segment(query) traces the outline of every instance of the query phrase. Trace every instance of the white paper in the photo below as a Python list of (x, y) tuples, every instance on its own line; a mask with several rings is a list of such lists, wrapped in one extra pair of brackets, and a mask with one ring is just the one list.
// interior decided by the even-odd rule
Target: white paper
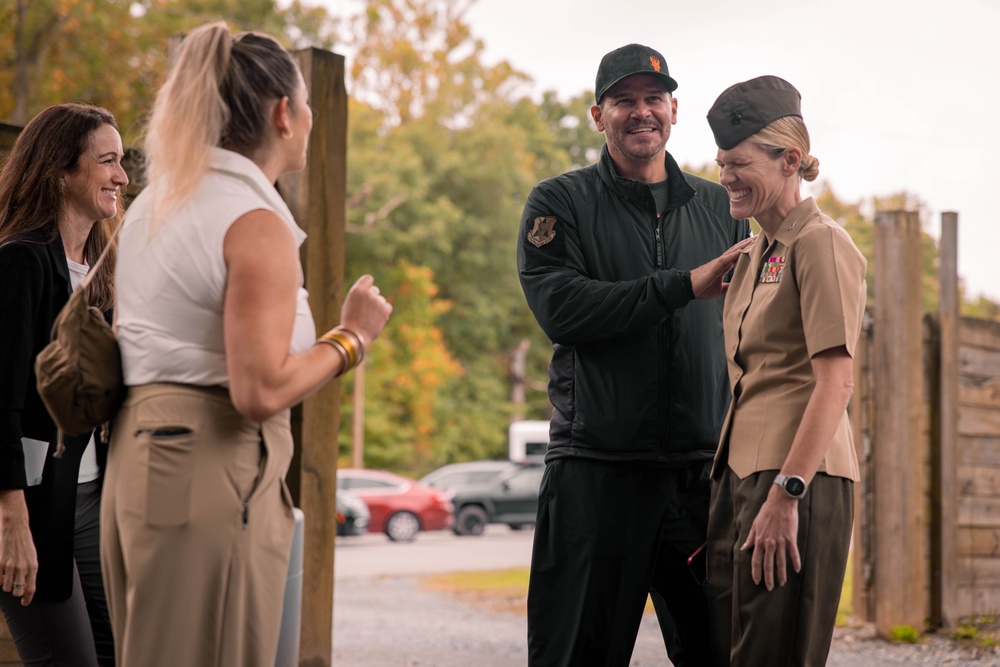
[(22, 445), (25, 461), (25, 467), (27, 482), (27, 486), (35, 486), (40, 484), (42, 480), (42, 475), (49, 445), (49, 443), (29, 438), (22, 437)]

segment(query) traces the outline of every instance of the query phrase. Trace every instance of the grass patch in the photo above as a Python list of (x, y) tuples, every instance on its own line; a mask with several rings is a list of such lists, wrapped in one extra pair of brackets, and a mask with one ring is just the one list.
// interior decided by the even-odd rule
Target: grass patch
[(989, 615), (977, 614), (977, 615), (961, 617), (952, 632), (952, 638), (962, 644), (975, 646), (981, 648), (992, 648), (1000, 645), (1000, 623), (995, 615)]
[(526, 614), (526, 601), (528, 586), (529, 570), (525, 568), (513, 568), (501, 570), (465, 572), (456, 572), (420, 578), (421, 588), (445, 594), (467, 604), (494, 612), (506, 612)]
[(919, 630), (908, 624), (902, 624), (900, 625), (894, 625), (890, 630), (890, 639), (893, 643), (918, 644), (921, 638), (921, 634)]
[(853, 608), (853, 552), (849, 552), (848, 557), (846, 571), (840, 599), (835, 623), (836, 627), (845, 627), (849, 624)]
[[(422, 589), (441, 593), (475, 607), (487, 610), (526, 614), (526, 604), (529, 576), (529, 568), (511, 568), (498, 570), (459, 572), (428, 576), (420, 579), (420, 584)], [(853, 554), (850, 553), (835, 625), (842, 627), (849, 624), (852, 611), (852, 587), (853, 577), (852, 560)], [(655, 613), (652, 601), (647, 597), (644, 614)]]
[[(494, 612), (508, 612), (526, 615), (526, 604), (529, 576), (529, 568), (512, 568), (500, 570), (458, 572), (429, 576), (420, 579), (421, 589), (442, 593), (469, 605)], [(654, 613), (654, 608), (648, 596), (644, 613)]]

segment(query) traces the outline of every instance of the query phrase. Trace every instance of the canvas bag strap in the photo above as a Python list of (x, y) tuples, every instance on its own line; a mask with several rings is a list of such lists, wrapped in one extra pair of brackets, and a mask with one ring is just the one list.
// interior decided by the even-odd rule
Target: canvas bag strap
[(124, 222), (124, 217), (120, 220), (114, 232), (110, 235), (106, 244), (101, 254), (96, 262), (88, 271), (81, 282), (78, 289), (85, 289), (96, 274), (98, 269), (103, 262), (112, 246), (114, 245)]
[[(124, 217), (119, 222), (112, 235), (110, 235), (104, 249), (98, 259), (81, 281), (77, 289), (73, 293), (80, 292), (79, 298), (86, 300), (86, 288), (107, 256), (110, 249), (116, 240), (124, 222)], [(65, 434), (61, 428), (57, 428), (57, 444), (55, 452), (53, 454), (53, 458), (61, 458), (65, 451)], [(109, 423), (101, 424), (99, 436), (103, 442), (107, 443), (109, 438)]]

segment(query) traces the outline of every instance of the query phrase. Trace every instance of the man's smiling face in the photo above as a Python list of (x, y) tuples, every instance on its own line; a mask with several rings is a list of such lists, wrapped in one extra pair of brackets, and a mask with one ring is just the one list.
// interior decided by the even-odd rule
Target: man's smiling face
[(638, 74), (623, 79), (607, 92), (599, 105), (592, 107), (592, 113), (598, 130), (604, 132), (610, 154), (616, 163), (632, 164), (661, 159), (672, 127), (676, 122), (677, 102), (667, 90), (661, 80), (653, 76)]

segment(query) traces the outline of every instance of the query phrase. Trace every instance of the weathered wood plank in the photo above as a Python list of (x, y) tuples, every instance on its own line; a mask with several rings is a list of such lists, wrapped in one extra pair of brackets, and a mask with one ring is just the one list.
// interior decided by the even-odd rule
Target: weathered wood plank
[(990, 586), (979, 584), (975, 585), (957, 585), (954, 597), (955, 601), (955, 618), (980, 614), (995, 614), (1000, 607), (1000, 586)]
[(961, 404), (976, 407), (988, 408), (1000, 411), (1000, 377), (989, 377), (981, 375), (964, 374), (959, 377), (959, 399)]
[(871, 444), (873, 423), (872, 370), (870, 363), (870, 353), (872, 346), (872, 331), (871, 310), (865, 312), (861, 334), (853, 362), (855, 389), (849, 409), (853, 438), (860, 469), (860, 480), (854, 485), (855, 503), (855, 516), (853, 528), (852, 587), (852, 613), (859, 620), (870, 623), (874, 618), (871, 573), (872, 569), (872, 543), (873, 523)]
[(963, 436), (959, 437), (958, 463), (968, 465), (977, 465), (981, 464), (995, 466), (1000, 465), (1000, 434), (981, 436)]
[(989, 527), (1000, 526), (1000, 497), (986, 496), (982, 497), (965, 495), (959, 495), (957, 499), (957, 526)]
[(1000, 498), (1000, 467), (982, 463), (973, 466), (967, 465), (958, 465), (955, 476), (957, 492), (963, 495), (981, 497), (995, 497)]
[(970, 346), (960, 346), (959, 351), (960, 373), (977, 377), (1000, 379), (1000, 350), (988, 349)]
[(928, 418), (925, 404), (928, 394), (925, 372), (923, 318), (918, 290), (898, 290), (898, 284), (920, 284), (920, 224), (918, 215), (912, 212), (892, 211), (877, 214), (874, 232), (874, 265), (877, 271), (874, 283), (874, 342), (872, 351), (875, 391), (875, 424), (872, 454), (874, 481), (873, 504), (873, 584), (875, 625), (881, 636), (888, 636), (893, 626), (905, 623), (919, 628), (930, 615), (927, 510), (929, 441), (925, 433)]
[(958, 426), (960, 435), (965, 436), (987, 436), (1000, 434), (1000, 410), (979, 407), (971, 406), (961, 406), (959, 412), (959, 422)]
[(996, 350), (1000, 350), (1000, 322), (965, 317), (961, 317), (959, 325), (959, 339), (962, 346), (969, 345)]
[[(969, 585), (995, 587), (998, 594), (1000, 594), (1000, 558), (988, 556), (984, 557), (974, 556), (961, 556), (956, 559), (957, 565), (957, 585)], [(1000, 596), (995, 599), (1000, 602)]]
[(938, 495), (937, 502), (931, 504), (937, 509), (931, 528), (931, 566), (937, 577), (932, 575), (932, 622), (946, 625), (954, 622), (957, 607), (955, 593), (957, 578), (957, 558), (960, 551), (959, 542), (952, 527), (957, 524), (957, 499), (960, 486), (956, 478), (959, 434), (958, 421), (960, 398), (959, 382), (960, 364), (959, 328), (958, 231), (958, 213), (944, 211), (941, 218), (941, 235), (939, 247), (940, 269), (940, 293), (938, 317), (938, 403), (936, 410), (938, 432), (932, 448), (938, 456), (937, 469), (931, 473)]
[(1000, 526), (988, 527), (973, 527), (963, 526), (955, 530), (957, 551), (956, 556), (969, 557), (993, 557), (1000, 558)]
[[(337, 324), (344, 290), (347, 96), (344, 84), (344, 57), (318, 49), (305, 49), (294, 53), (310, 93), (310, 103), (317, 111), (309, 141), (307, 166), (302, 172), (282, 176), (278, 185), (296, 219), (310, 237), (302, 249), (302, 263), (314, 318), (321, 332)], [(333, 380), (304, 402), (293, 414), (293, 432), (298, 446), (289, 481), (305, 514), (305, 540), (303, 580), (309, 583), (303, 590), (300, 663), (323, 667), (331, 665), (336, 518), (334, 514), (338, 450), (335, 445), (339, 426), (340, 383)]]

